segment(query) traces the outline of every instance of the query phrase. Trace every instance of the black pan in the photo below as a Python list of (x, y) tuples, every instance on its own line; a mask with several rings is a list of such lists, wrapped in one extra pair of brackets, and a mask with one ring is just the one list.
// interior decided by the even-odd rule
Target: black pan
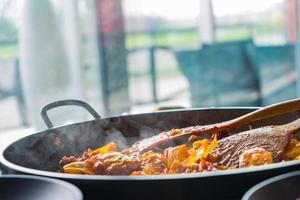
[[(58, 167), (58, 163), (62, 156), (67, 155), (79, 155), (88, 148), (95, 148), (105, 144), (109, 137), (118, 138), (121, 143), (119, 146), (123, 147), (131, 144), (142, 137), (152, 135), (162, 131), (177, 128), (200, 124), (206, 124), (219, 122), (231, 119), (250, 112), (257, 108), (209, 108), (207, 109), (196, 109), (169, 111), (134, 115), (120, 116), (98, 119), (49, 129), (23, 138), (7, 146), (0, 156), (0, 161), (3, 164), (5, 173), (21, 173), (32, 174), (63, 179), (75, 184), (80, 188), (87, 199), (171, 199), (175, 200), (180, 199), (240, 199), (247, 190), (254, 185), (268, 178), (295, 170), (300, 170), (300, 162), (294, 161), (263, 166), (207, 173), (182, 174), (170, 175), (148, 176), (133, 177), (125, 176), (105, 176), (99, 175), (95, 176), (63, 174), (55, 172)], [(266, 125), (287, 123), (300, 117), (300, 113), (291, 113), (289, 114), (251, 124), (253, 128)], [(62, 101), (46, 106), (43, 110), (43, 117), (46, 121), (49, 127), (53, 126), (49, 122), (47, 115), (47, 110), (57, 106), (74, 104), (82, 106), (86, 106), (83, 102), (73, 101)], [(92, 108), (88, 106), (88, 110), (96, 117), (99, 117)], [(242, 131), (249, 127), (241, 127), (235, 131)]]
[(264, 181), (258, 184), (253, 187), (244, 195), (242, 200), (264, 200), (268, 199), (277, 200), (299, 200), (300, 198), (300, 171), (295, 171), (297, 172), (293, 172), (277, 176)]
[(67, 182), (50, 178), (45, 178), (36, 176), (22, 175), (5, 175), (0, 177), (0, 199), (3, 200), (63, 200), (83, 200), (82, 194), (78, 188), (71, 184)]

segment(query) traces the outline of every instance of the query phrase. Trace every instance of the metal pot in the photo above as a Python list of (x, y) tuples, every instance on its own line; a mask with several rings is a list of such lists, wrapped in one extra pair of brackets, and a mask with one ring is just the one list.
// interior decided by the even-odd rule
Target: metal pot
[(277, 176), (266, 180), (256, 185), (249, 190), (247, 192), (243, 197), (242, 200), (261, 200), (270, 199), (274, 200), (291, 199), (296, 200), (300, 199), (300, 171), (296, 171), (296, 172), (287, 173), (282, 175)]
[[(171, 199), (175, 200), (180, 199), (241, 199), (242, 195), (252, 186), (268, 178), (291, 171), (300, 169), (300, 162), (293, 161), (249, 168), (203, 173), (148, 176), (140, 176), (134, 177), (126, 176), (80, 175), (64, 174), (56, 172), (59, 160), (65, 155), (80, 155), (88, 148), (95, 148), (105, 144), (109, 138), (116, 138), (123, 142), (119, 146), (129, 145), (145, 136), (149, 136), (160, 132), (166, 130), (200, 124), (209, 124), (231, 119), (250, 112), (258, 108), (216, 108), (196, 109), (178, 110), (104, 118), (98, 118), (99, 115), (89, 106), (85, 103), (79, 101), (70, 100), (52, 103), (44, 107), (42, 111), (42, 115), (50, 129), (30, 135), (18, 140), (6, 147), (0, 156), (0, 161), (5, 168), (4, 173), (20, 173), (31, 174), (62, 179), (70, 182), (78, 186), (82, 191), (86, 199)], [(47, 115), (47, 111), (52, 108), (64, 105), (77, 105), (85, 107), (98, 119), (93, 120), (59, 127), (52, 127), (52, 124)], [(278, 117), (261, 121), (251, 124), (252, 128), (274, 124), (283, 124), (299, 118), (300, 113), (291, 113)], [(246, 130), (248, 127), (243, 126), (234, 131)]]
[(41, 177), (37, 176), (21, 175), (5, 175), (0, 177), (0, 199), (3, 200), (62, 200), (60, 199), (69, 200), (83, 200), (82, 194), (78, 188), (71, 184), (67, 182), (50, 178)]

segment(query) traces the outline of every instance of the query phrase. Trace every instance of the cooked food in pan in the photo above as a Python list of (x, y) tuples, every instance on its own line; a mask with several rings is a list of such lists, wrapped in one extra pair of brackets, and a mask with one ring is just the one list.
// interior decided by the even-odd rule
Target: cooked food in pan
[[(64, 173), (98, 175), (130, 175), (134, 176), (143, 175), (153, 175), (182, 173), (203, 172), (241, 168), (268, 164), (292, 160), (300, 160), (300, 142), (296, 136), (297, 130), (300, 129), (300, 119), (299, 119), (288, 124), (276, 126), (269, 126), (253, 129), (235, 134), (231, 134), (225, 131), (211, 133), (208, 138), (201, 137), (209, 133), (202, 134), (202, 131), (197, 132), (199, 126), (180, 129), (175, 129), (159, 134), (160, 141), (156, 135), (156, 140), (149, 139), (143, 140), (133, 144), (131, 148), (120, 150), (113, 142), (94, 150), (89, 149), (79, 157), (69, 156), (63, 157), (59, 163), (60, 171)], [(162, 147), (164, 143), (172, 138), (179, 139), (173, 135), (180, 136), (187, 136), (184, 143), (176, 146), (166, 147)], [(147, 148), (145, 148), (145, 143), (147, 143)], [(155, 141), (150, 144), (149, 141)], [(143, 148), (140, 148), (143, 143)]]

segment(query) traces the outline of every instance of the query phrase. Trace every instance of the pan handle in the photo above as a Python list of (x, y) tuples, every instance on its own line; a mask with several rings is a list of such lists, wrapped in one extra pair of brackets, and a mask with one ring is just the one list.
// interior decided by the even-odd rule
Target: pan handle
[(48, 104), (43, 107), (41, 111), (41, 115), (45, 123), (49, 129), (53, 127), (53, 123), (50, 120), (48, 116), (47, 112), (51, 109), (58, 107), (70, 105), (83, 107), (84, 108), (96, 119), (101, 118), (101, 116), (87, 103), (83, 101), (77, 100), (69, 99), (67, 100), (62, 100), (53, 102)]

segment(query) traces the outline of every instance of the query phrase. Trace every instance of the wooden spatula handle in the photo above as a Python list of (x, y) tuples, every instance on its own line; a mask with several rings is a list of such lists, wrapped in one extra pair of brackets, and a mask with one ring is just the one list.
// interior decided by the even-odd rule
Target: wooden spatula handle
[(257, 121), (263, 119), (269, 118), (280, 115), (288, 113), (295, 112), (300, 110), (300, 99), (295, 99), (291, 100), (275, 104), (265, 107), (262, 108), (247, 114), (239, 117), (219, 124), (219, 128), (224, 126), (227, 128), (237, 127), (241, 125), (249, 124), (251, 122)]

